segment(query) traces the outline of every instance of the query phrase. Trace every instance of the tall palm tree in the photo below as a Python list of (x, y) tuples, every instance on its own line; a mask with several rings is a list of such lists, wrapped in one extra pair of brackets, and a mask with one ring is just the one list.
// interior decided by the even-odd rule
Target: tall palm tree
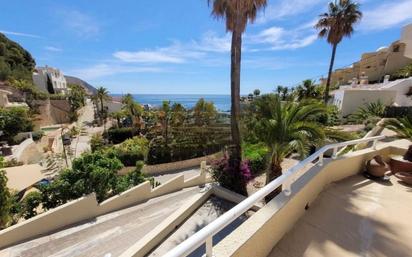
[(104, 126), (104, 130), (106, 130), (105, 123), (106, 123), (107, 115), (108, 114), (106, 109), (105, 108), (104, 103), (107, 101), (111, 100), (111, 98), (107, 89), (103, 87), (98, 87), (100, 88), (97, 88), (96, 96), (98, 103), (99, 106), (100, 104), (100, 111), (98, 107), (97, 109), (98, 109), (99, 116)]
[(326, 38), (328, 43), (332, 45), (332, 54), (328, 73), (328, 77), (324, 94), (324, 100), (326, 104), (328, 102), (332, 72), (334, 64), (336, 52), (338, 44), (342, 41), (344, 37), (349, 37), (353, 34), (354, 30), (354, 25), (361, 20), (362, 14), (359, 9), (360, 9), (360, 5), (356, 3), (351, 0), (336, 0), (333, 2), (329, 2), (329, 8), (328, 13), (321, 14), (319, 20), (315, 26), (316, 29), (319, 30), (319, 34), (318, 34), (320, 38)]
[[(316, 146), (324, 141), (326, 136), (324, 128), (316, 120), (318, 115), (326, 113), (326, 109), (324, 105), (317, 101), (303, 101), (297, 102), (289, 101), (285, 102), (277, 95), (272, 94), (268, 95), (264, 95), (255, 101), (256, 124), (254, 130), (258, 138), (267, 145), (270, 150), (270, 164), (267, 170), (266, 177), (266, 185), (283, 174), (281, 164), (285, 158), (296, 152), (302, 157), (308, 154), (311, 147)], [(281, 186), (266, 199), (269, 200), (282, 191)]]
[(232, 32), (231, 57), (231, 125), (232, 143), (230, 159), (230, 163), (235, 170), (239, 170), (241, 159), (241, 138), (239, 126), (240, 114), (240, 82), (241, 62), (242, 36), (249, 21), (252, 23), (255, 21), (258, 11), (267, 5), (267, 0), (208, 0), (208, 3), (212, 5), (212, 14), (214, 17), (224, 19), (226, 22), (226, 30)]
[(131, 94), (126, 94), (122, 99), (122, 104), (124, 105), (124, 109), (129, 116), (132, 122), (133, 134), (136, 127), (140, 128), (141, 130), (143, 108), (141, 105), (136, 102)]

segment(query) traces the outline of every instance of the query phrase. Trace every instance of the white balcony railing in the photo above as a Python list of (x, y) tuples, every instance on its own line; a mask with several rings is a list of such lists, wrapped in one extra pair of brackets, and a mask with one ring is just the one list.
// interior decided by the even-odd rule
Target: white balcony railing
[(385, 138), (385, 136), (378, 136), (361, 139), (326, 145), (310, 156), (289, 169), (282, 175), (258, 191), (247, 198), (199, 231), (180, 244), (163, 256), (164, 257), (185, 257), (194, 251), (203, 244), (206, 244), (206, 257), (213, 257), (213, 245), (212, 238), (219, 232), (261, 200), (277, 188), (283, 184), (287, 185), (282, 191), (287, 195), (291, 195), (291, 190), (290, 185), (298, 179), (299, 171), (307, 165), (317, 160), (317, 164), (322, 167), (323, 163), (323, 158), (326, 151), (333, 150), (332, 159), (337, 158), (338, 149), (342, 147), (360, 144), (363, 143), (373, 142), (373, 148), (376, 149), (377, 142)]

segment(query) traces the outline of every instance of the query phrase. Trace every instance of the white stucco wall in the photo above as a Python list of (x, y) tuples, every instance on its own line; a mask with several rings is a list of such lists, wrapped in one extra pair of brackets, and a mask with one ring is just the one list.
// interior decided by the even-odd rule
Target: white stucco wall
[(395, 102), (397, 95), (397, 91), (393, 90), (381, 90), (353, 89), (348, 90), (338, 91), (335, 95), (334, 102), (338, 107), (341, 111), (343, 117), (347, 116), (357, 111), (359, 107), (363, 107), (364, 105), (369, 103), (376, 102), (379, 100), (386, 105), (391, 105)]

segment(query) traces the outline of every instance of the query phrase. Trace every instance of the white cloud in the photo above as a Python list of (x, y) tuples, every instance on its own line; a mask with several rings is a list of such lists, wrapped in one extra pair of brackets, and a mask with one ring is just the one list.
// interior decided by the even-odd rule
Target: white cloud
[(166, 47), (136, 51), (118, 51), (113, 54), (114, 57), (123, 62), (155, 64), (166, 63), (181, 64), (193, 59), (198, 59), (206, 56), (206, 52), (223, 52), (230, 51), (230, 40), (229, 43), (229, 49), (227, 49), (227, 43), (224, 38), (220, 38), (216, 36), (212, 37), (204, 36), (201, 41), (192, 41), (184, 44), (178, 41), (175, 41), (170, 45)]
[(92, 38), (97, 36), (100, 32), (100, 26), (98, 22), (92, 17), (76, 10), (68, 10), (70, 11), (65, 11), (61, 13), (64, 20), (64, 25), (70, 30), (78, 36), (84, 38)]
[[(295, 49), (302, 48), (308, 46), (314, 42), (317, 38), (315, 31), (312, 26), (306, 25), (313, 23), (311, 22), (294, 29), (287, 29), (279, 27), (274, 26), (266, 29), (262, 31), (256, 35), (246, 36), (246, 44), (262, 45), (268, 45), (265, 50), (274, 50)], [(259, 51), (259, 49), (255, 49), (254, 51)]]
[(60, 48), (59, 48), (52, 46), (46, 46), (44, 49), (51, 52), (59, 52), (64, 51)]
[(161, 50), (155, 50), (153, 51), (139, 51), (135, 52), (123, 51), (119, 51), (114, 53), (113, 56), (118, 59), (125, 62), (138, 63), (182, 63), (186, 61), (182, 58), (175, 56), (169, 54)]
[(66, 74), (77, 76), (83, 79), (90, 80), (103, 77), (106, 77), (117, 74), (132, 73), (146, 73), (163, 72), (164, 70), (160, 68), (154, 67), (139, 67), (129, 66), (117, 64), (113, 64), (101, 63), (102, 64), (97, 64), (89, 67), (76, 69), (65, 72)]
[(197, 50), (201, 51), (210, 52), (230, 52), (231, 48), (231, 38), (230, 34), (226, 34), (225, 36), (219, 37), (215, 32), (211, 31), (205, 33), (200, 41), (192, 41), (191, 47), (192, 47)]
[(285, 19), (283, 18), (291, 17), (303, 13), (309, 13), (307, 12), (320, 4), (326, 4), (331, 0), (279, 0), (281, 1), (276, 1), (268, 6), (264, 12), (260, 15), (257, 21), (259, 23), (264, 23), (276, 20)]
[(392, 1), (386, 1), (374, 9), (370, 10), (364, 11), (364, 15), (363, 19), (361, 23), (361, 29), (366, 30), (380, 30), (390, 28), (407, 22), (412, 20), (412, 0), (400, 0), (396, 1), (390, 0)]
[(32, 34), (17, 32), (10, 31), (0, 30), (0, 34), (1, 33), (8, 35), (20, 36), (25, 37), (37, 38), (41, 38), (40, 36)]

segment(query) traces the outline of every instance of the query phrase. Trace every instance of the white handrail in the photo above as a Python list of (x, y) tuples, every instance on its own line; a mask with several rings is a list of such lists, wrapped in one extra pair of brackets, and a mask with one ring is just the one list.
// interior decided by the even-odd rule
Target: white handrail
[[(374, 137), (366, 138), (327, 145), (326, 145), (313, 154), (286, 171), (281, 176), (274, 180), (264, 187), (241, 202), (218, 218), (180, 244), (163, 256), (164, 257), (185, 257), (194, 251), (203, 244), (206, 243), (206, 257), (212, 257), (212, 237), (233, 221), (239, 217), (257, 203), (277, 188), (286, 182), (296, 180), (295, 176), (299, 170), (319, 158), (320, 162), (325, 152), (332, 149), (333, 150), (342, 147), (361, 143), (374, 142), (372, 147), (376, 147), (377, 141), (384, 139), (386, 136), (378, 136)], [(284, 190), (287, 195), (291, 194), (290, 188), (285, 188)]]

